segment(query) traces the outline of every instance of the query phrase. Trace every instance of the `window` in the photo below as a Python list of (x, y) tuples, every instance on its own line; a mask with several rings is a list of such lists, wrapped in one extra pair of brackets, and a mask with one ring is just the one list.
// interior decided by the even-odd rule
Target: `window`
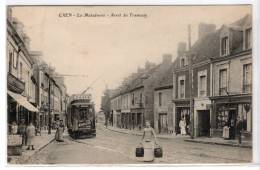
[(159, 93), (159, 106), (162, 106), (162, 93)]
[(181, 60), (181, 67), (184, 67), (185, 65), (185, 59), (183, 57)]
[(203, 97), (206, 96), (206, 77), (207, 76), (203, 75), (199, 77), (199, 82), (200, 80), (199, 85), (200, 85), (199, 88), (199, 96)]
[(20, 63), (20, 80), (22, 80), (22, 76), (23, 72), (22, 74), (23, 67), (22, 69), (22, 63)]
[(134, 105), (134, 93), (132, 93), (132, 105)]
[(185, 97), (184, 94), (184, 88), (185, 90), (184, 84), (184, 80), (180, 80), (180, 98), (184, 98)]
[(227, 51), (228, 47), (227, 49), (228, 45), (228, 37), (224, 37), (223, 39), (222, 37), (221, 44), (221, 55), (223, 55), (227, 54)]
[(252, 47), (252, 29), (250, 28), (251, 29), (247, 29), (245, 33), (245, 42), (246, 40), (245, 45), (246, 49), (248, 49)]
[(219, 71), (219, 95), (225, 95), (227, 91), (227, 69), (223, 69)]
[(12, 52), (9, 52), (9, 71), (11, 74), (12, 70), (12, 61), (13, 55), (12, 57)]
[(228, 120), (228, 110), (226, 110), (222, 107), (220, 108), (219, 108), (217, 116), (217, 129), (223, 129), (223, 128)]
[(140, 97), (139, 106), (142, 107), (142, 94), (141, 92)]
[(248, 93), (252, 92), (252, 64), (247, 64), (243, 66), (243, 93)]
[(18, 53), (14, 51), (13, 55), (14, 53), (13, 58), (13, 66), (16, 70), (17, 67), (17, 65), (18, 59), (17, 61), (18, 56), (17, 58), (18, 54)]
[(30, 96), (30, 81), (29, 70), (27, 73), (27, 82), (26, 82), (28, 86), (28, 87), (27, 91), (28, 89), (27, 93), (28, 91), (28, 96)]

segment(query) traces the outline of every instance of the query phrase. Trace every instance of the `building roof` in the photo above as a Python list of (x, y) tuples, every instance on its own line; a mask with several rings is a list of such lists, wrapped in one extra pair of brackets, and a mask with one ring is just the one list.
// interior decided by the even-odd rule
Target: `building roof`
[(232, 26), (238, 26), (243, 27), (245, 23), (246, 23), (249, 18), (250, 20), (252, 16), (249, 14), (246, 15), (246, 16), (241, 19), (237, 20), (239, 21), (234, 21), (236, 22), (229, 24)]
[(158, 89), (168, 87), (172, 87), (173, 83), (172, 65), (169, 66), (163, 69), (163, 70), (161, 75), (155, 83), (155, 89)]

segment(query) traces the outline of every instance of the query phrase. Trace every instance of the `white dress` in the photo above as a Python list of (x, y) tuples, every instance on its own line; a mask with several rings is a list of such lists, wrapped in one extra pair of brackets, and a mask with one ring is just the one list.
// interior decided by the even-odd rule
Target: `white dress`
[(154, 159), (154, 140), (153, 138), (154, 132), (153, 128), (149, 127), (151, 128), (144, 128), (144, 137), (143, 141), (144, 153), (144, 157), (143, 161), (153, 161)]
[(179, 126), (181, 130), (181, 134), (184, 135), (186, 134), (186, 128), (185, 130), (186, 124), (182, 119), (179, 123)]

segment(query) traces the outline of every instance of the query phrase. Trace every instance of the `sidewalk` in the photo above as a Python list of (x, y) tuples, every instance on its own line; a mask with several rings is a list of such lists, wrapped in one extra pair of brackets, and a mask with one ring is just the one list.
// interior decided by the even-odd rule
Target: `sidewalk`
[(34, 148), (36, 150), (26, 150), (27, 146), (23, 146), (22, 151), (23, 149), (22, 155), (20, 156), (8, 156), (8, 159), (11, 161), (7, 163), (10, 165), (21, 164), (25, 161), (29, 159), (30, 159), (31, 156), (37, 152), (38, 152), (54, 140), (55, 132), (57, 131), (53, 130), (52, 130), (50, 135), (49, 136), (48, 131), (42, 131), (41, 133), (41, 137), (38, 133), (38, 136), (35, 136), (34, 143), (35, 143)]
[[(166, 139), (170, 139), (168, 140), (175, 139), (182, 139), (187, 142), (203, 143), (205, 144), (220, 145), (237, 147), (237, 140), (223, 140), (223, 138), (211, 137), (198, 137), (192, 140), (190, 136), (186, 136), (171, 134), (156, 134), (157, 138)], [(121, 129), (121, 128), (110, 126), (109, 125), (107, 129), (104, 124), (99, 124), (101, 127), (109, 130), (121, 133), (142, 136), (142, 131), (138, 130)], [(240, 147), (247, 148), (252, 148), (252, 141), (242, 141), (242, 145), (238, 146)]]
[[(103, 124), (98, 124), (101, 126), (106, 129), (113, 131), (120, 133), (129, 134), (140, 136), (144, 135), (142, 130), (131, 129), (133, 130), (128, 129), (124, 129), (112, 126), (108, 126), (107, 129), (106, 126)], [(167, 134), (156, 134), (157, 139), (158, 138), (165, 139), (178, 139), (176, 138), (187, 139), (191, 137), (189, 136), (183, 135)]]
[[(188, 138), (190, 139), (185, 139), (185, 141), (190, 142), (202, 143), (206, 144), (221, 145), (237, 147), (238, 145), (238, 141), (236, 140), (224, 140), (223, 138), (209, 137), (199, 137), (194, 139)], [(252, 141), (243, 141), (242, 139), (242, 144), (238, 147), (248, 148), (252, 148)]]

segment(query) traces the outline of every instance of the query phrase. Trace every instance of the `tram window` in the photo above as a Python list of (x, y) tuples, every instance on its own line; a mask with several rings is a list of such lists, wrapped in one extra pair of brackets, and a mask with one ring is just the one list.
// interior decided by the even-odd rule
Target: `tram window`
[(80, 110), (80, 117), (82, 118), (87, 117), (87, 114), (85, 109), (81, 109), (83, 110)]

